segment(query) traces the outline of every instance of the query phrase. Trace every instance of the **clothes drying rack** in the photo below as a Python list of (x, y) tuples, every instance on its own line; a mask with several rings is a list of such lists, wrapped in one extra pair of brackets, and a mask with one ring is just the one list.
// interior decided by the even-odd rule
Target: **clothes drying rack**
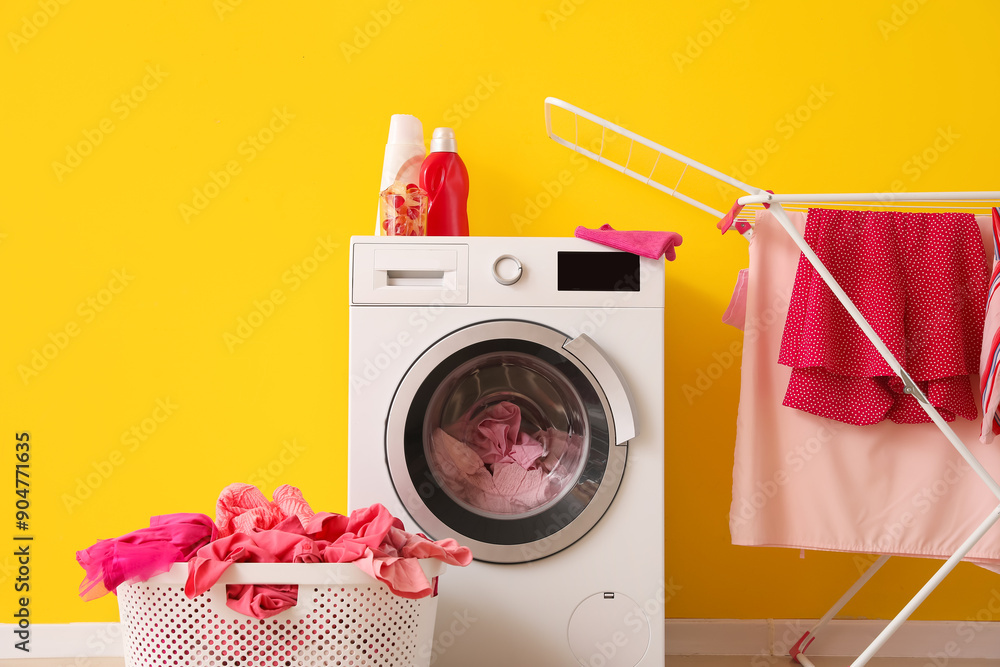
[[(777, 194), (752, 186), (584, 110), (552, 97), (545, 99), (545, 123), (548, 137), (566, 147), (721, 219), (720, 228), (724, 233), (733, 227), (749, 240), (752, 230), (748, 220), (739, 216), (744, 206), (762, 205), (767, 207), (903, 384), (905, 393), (913, 395), (928, 416), (1000, 503), (1000, 486), (941, 416), (884, 343), (805, 240), (788, 216), (783, 204), (846, 204), (883, 207), (891, 203), (952, 210), (958, 208), (986, 209), (1000, 201), (1000, 191), (958, 192)], [(853, 661), (851, 667), (863, 667), (939, 584), (1000, 519), (1000, 504), (995, 508), (890, 622), (859, 657)], [(744, 193), (729, 212), (725, 213), (705, 203), (695, 195), (682, 193), (679, 188), (689, 170), (694, 170)], [(805, 652), (821, 630), (890, 558), (882, 554), (821, 618), (812, 628), (801, 636), (788, 653), (795, 661), (807, 667), (814, 667)], [(683, 169), (672, 187), (653, 177), (662, 157), (683, 164)], [(552, 108), (558, 108), (573, 114), (573, 139), (563, 137), (553, 131)], [(628, 154), (623, 163), (605, 154), (609, 131), (629, 140)], [(656, 158), (647, 174), (630, 168), (636, 144), (656, 152)], [(580, 118), (601, 127), (600, 147), (594, 137), (590, 149), (580, 143)], [(979, 206), (959, 206), (959, 202), (979, 203)]]

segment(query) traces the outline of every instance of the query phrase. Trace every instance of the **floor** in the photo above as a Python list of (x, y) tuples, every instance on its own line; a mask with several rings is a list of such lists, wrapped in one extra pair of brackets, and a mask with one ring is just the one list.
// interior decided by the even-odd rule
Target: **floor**
[[(666, 667), (792, 667), (796, 665), (788, 657), (768, 656), (667, 656)], [(67, 659), (15, 659), (2, 661), (4, 667), (77, 667), (80, 661), (68, 658)], [(867, 664), (873, 667), (941, 667), (941, 665), (925, 658), (875, 658)], [(948, 667), (999, 667), (1000, 659), (966, 660), (954, 659), (947, 662)], [(818, 657), (811, 659), (817, 667), (848, 667), (852, 658), (828, 658)], [(123, 659), (91, 659), (86, 662), (87, 667), (123, 667), (124, 663)]]

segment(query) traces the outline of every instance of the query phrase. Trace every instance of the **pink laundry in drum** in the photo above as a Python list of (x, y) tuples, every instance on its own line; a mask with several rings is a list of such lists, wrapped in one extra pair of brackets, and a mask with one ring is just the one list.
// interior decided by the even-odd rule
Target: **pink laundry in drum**
[(551, 427), (530, 436), (520, 430), (521, 415), (519, 406), (506, 401), (498, 403), (432, 433), (429, 449), (431, 465), (441, 485), (452, 497), (478, 510), (498, 514), (519, 514), (539, 508), (556, 498), (574, 480), (572, 469), (582, 454), (583, 441), (579, 435), (571, 435)]
[[(981, 234), (974, 214), (809, 209), (804, 237), (895, 357), (947, 422), (959, 416), (975, 421), (978, 413), (970, 377), (978, 372), (988, 280)], [(902, 383), (805, 257), (800, 256), (778, 361), (793, 368), (783, 405), (855, 425), (869, 425), (887, 419), (897, 423), (921, 423), (931, 421), (914, 396), (905, 393)]]

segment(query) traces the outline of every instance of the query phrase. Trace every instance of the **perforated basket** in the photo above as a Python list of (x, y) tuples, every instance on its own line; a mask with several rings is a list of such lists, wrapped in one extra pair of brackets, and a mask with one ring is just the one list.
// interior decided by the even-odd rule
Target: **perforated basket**
[[(184, 594), (187, 564), (175, 564), (170, 571), (141, 583), (124, 583), (117, 589), (127, 667), (428, 667), (432, 651), (433, 631), (437, 602), (437, 576), (444, 570), (442, 562), (429, 559), (420, 563), (436, 594), (416, 601), (396, 596), (382, 583), (368, 576), (352, 564), (233, 564), (211, 590), (190, 600)], [(269, 619), (260, 620), (237, 613), (226, 606), (226, 584), (298, 584), (298, 605)]]

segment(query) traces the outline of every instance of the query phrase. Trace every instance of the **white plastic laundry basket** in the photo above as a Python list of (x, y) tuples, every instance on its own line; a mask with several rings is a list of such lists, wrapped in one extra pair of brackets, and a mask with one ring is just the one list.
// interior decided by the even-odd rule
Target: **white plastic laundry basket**
[[(183, 594), (188, 565), (178, 562), (168, 572), (139, 583), (124, 583), (117, 589), (127, 667), (428, 667), (431, 658), (437, 598), (437, 580), (445, 566), (439, 560), (421, 560), (421, 567), (432, 582), (435, 594), (417, 601), (393, 595), (386, 585), (368, 576), (352, 564), (239, 564), (231, 565), (213, 588), (191, 600)], [(298, 584), (298, 605), (269, 619), (260, 620), (240, 614), (226, 607), (226, 584)]]

